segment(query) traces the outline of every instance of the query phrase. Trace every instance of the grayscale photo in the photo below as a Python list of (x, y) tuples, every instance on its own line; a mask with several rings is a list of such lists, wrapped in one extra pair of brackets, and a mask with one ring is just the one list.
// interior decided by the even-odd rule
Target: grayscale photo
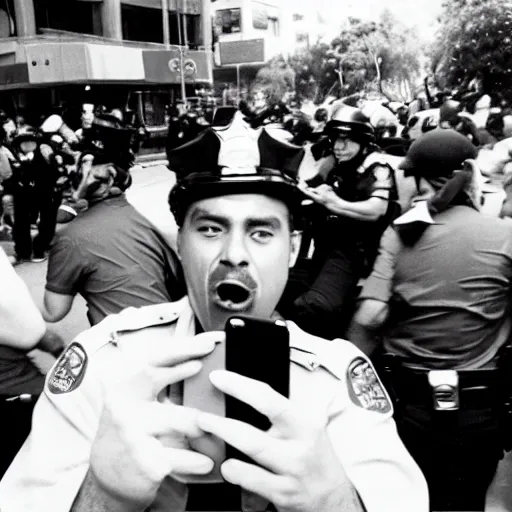
[(0, 355), (0, 512), (512, 512), (512, 0), (27, 0), (0, 0)]

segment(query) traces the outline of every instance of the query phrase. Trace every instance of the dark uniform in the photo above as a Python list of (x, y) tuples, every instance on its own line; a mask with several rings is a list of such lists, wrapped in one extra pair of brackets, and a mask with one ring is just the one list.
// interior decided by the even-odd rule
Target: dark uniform
[[(377, 251), (381, 235), (397, 211), (397, 190), (393, 169), (372, 144), (374, 137), (373, 128), (358, 109), (344, 106), (326, 126), (326, 131), (334, 141), (339, 133), (346, 133), (349, 139), (353, 139), (361, 145), (360, 151), (352, 160), (339, 162), (326, 178), (324, 183), (330, 186), (341, 199), (355, 203), (378, 197), (388, 204), (386, 213), (375, 221), (365, 220), (335, 214), (321, 204), (314, 204), (309, 207), (310, 232), (314, 241), (314, 252), (311, 263), (310, 288), (295, 301), (294, 318), (306, 331), (329, 338), (343, 336), (351, 318), (359, 280), (370, 273)], [(318, 185), (323, 181), (315, 177), (310, 185)]]
[(420, 138), (413, 144), (403, 165), (406, 171), (430, 183), (444, 203), (442, 210), (433, 216), (433, 224), (422, 228), (418, 236), (405, 235), (397, 225), (395, 260), (389, 288), (382, 282), (382, 276), (368, 279), (363, 297), (386, 301), (390, 298), (390, 314), (383, 333), (385, 354), (382, 361), (397, 401), (395, 415), (400, 436), (427, 477), (433, 510), (483, 510), (487, 488), (491, 482), (505, 446), (503, 436), (510, 437), (509, 429), (503, 430), (503, 406), (510, 389), (508, 367), (503, 367), (502, 352), (511, 335), (510, 296), (512, 289), (512, 222), (486, 216), (478, 212), (465, 189), (452, 187), (462, 174), (452, 172), (462, 168), (462, 161), (475, 156), (476, 151), (469, 140), (452, 130), (436, 130)]
[[(12, 163), (13, 173), (11, 190), (14, 202), (14, 216), (13, 237), (16, 255), (19, 260), (30, 259), (32, 256), (32, 248), (31, 225), (37, 221), (37, 204), (36, 181), (38, 171), (35, 160), (38, 147), (38, 141), (34, 133), (25, 133), (14, 138), (12, 145), (12, 150), (16, 160)], [(22, 148), (33, 144), (29, 151), (25, 152)]]

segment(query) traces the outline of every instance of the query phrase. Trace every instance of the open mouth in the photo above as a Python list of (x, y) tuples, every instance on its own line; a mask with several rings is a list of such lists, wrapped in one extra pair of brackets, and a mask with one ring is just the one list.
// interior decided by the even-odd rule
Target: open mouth
[(214, 302), (219, 306), (224, 309), (232, 311), (241, 311), (250, 307), (255, 297), (255, 291), (251, 290), (240, 282), (234, 281), (224, 281), (215, 286), (214, 298)]

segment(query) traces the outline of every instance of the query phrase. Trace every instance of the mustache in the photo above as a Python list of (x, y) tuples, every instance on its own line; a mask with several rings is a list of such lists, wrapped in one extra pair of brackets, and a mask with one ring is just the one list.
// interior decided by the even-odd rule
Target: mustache
[(217, 267), (212, 273), (209, 278), (209, 290), (214, 290), (215, 286), (220, 282), (230, 280), (237, 281), (253, 292), (258, 286), (256, 281), (247, 269), (234, 269), (219, 267)]

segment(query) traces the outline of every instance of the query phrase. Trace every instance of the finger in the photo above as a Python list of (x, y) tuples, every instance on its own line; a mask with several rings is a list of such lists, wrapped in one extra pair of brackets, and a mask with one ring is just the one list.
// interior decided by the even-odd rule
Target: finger
[(243, 376), (236, 373), (222, 370), (217, 370), (210, 373), (210, 379), (213, 385), (223, 392), (240, 400), (251, 406), (264, 415), (277, 427), (285, 434), (296, 433), (297, 429), (296, 427), (302, 424), (303, 418), (296, 406), (287, 398), (273, 390), (268, 384), (252, 379)]
[(213, 331), (211, 332), (203, 333), (193, 337), (181, 339), (175, 339), (166, 344), (158, 344), (152, 351), (149, 358), (149, 363), (155, 366), (172, 366), (188, 360), (203, 357), (212, 352), (217, 344), (225, 340), (225, 332)]
[(153, 402), (144, 406), (139, 413), (139, 427), (152, 436), (171, 436), (177, 434), (177, 437), (197, 438), (204, 435), (204, 431), (200, 429), (197, 423), (198, 410), (181, 406), (177, 406), (170, 402), (159, 403)]
[(266, 499), (277, 507), (285, 505), (293, 492), (293, 482), (291, 478), (283, 475), (277, 475), (263, 468), (234, 459), (229, 459), (221, 465), (221, 475), (231, 484), (238, 485), (247, 491), (252, 492)]
[(158, 395), (165, 387), (182, 381), (198, 373), (202, 369), (202, 364), (199, 360), (194, 360), (170, 367), (156, 367), (149, 366), (139, 369), (122, 382), (119, 382), (113, 398), (115, 400), (121, 399), (126, 400), (126, 398), (147, 401), (155, 400)]
[(213, 469), (213, 461), (202, 454), (190, 450), (165, 447), (159, 440), (151, 437), (138, 437), (132, 440), (131, 449), (123, 460), (124, 464), (132, 464), (140, 473), (142, 481), (146, 476), (159, 485), (164, 478), (174, 472), (181, 472), (191, 474), (207, 474)]
[(210, 473), (213, 470), (214, 464), (213, 460), (201, 453), (185, 449), (167, 448), (167, 455), (170, 461), (171, 472), (169, 473), (202, 475)]
[(142, 460), (145, 460), (145, 466), (151, 468), (155, 472), (157, 477), (161, 479), (173, 473), (180, 473), (200, 475), (207, 474), (212, 471), (214, 464), (210, 458), (197, 452), (187, 449), (181, 449), (163, 446), (159, 441), (153, 439), (145, 443), (140, 443), (138, 452)]
[(279, 473), (286, 471), (286, 464), (290, 457), (283, 448), (283, 441), (246, 423), (208, 413), (200, 412), (197, 418), (197, 424), (202, 430), (220, 438), (232, 446), (236, 448), (272, 471)]

